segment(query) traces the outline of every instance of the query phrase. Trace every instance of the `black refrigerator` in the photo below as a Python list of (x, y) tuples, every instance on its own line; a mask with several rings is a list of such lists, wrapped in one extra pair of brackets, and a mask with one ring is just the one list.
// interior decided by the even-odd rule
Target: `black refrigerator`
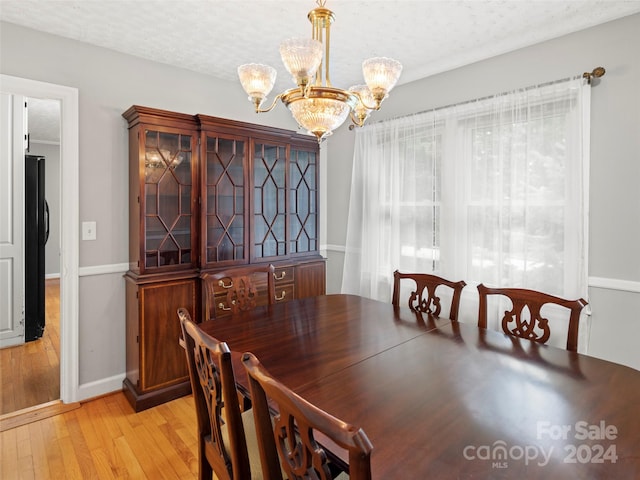
[(42, 337), (45, 327), (45, 247), (49, 234), (49, 209), (45, 197), (45, 160), (44, 156), (25, 155), (25, 249), (24, 253), (25, 261), (25, 343)]

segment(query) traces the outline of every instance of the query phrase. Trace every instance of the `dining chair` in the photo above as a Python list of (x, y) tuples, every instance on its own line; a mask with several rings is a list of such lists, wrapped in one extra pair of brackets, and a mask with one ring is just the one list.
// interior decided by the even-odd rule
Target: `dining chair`
[[(216, 272), (204, 273), (201, 277), (203, 285), (203, 310), (205, 314), (205, 320), (210, 320), (221, 314), (235, 314), (241, 311), (251, 310), (260, 304), (273, 304), (276, 300), (275, 291), (274, 266), (271, 264), (263, 265), (244, 266)], [(266, 284), (266, 294), (261, 291)]]
[(181, 325), (197, 419), (199, 476), (200, 480), (211, 480), (214, 473), (218, 480), (240, 480), (261, 478), (261, 468), (252, 410), (241, 412), (237, 394), (235, 378), (231, 358), (231, 352), (226, 344), (203, 332), (197, 324), (192, 321), (189, 312), (183, 308), (179, 308), (178, 315)]
[[(271, 375), (252, 353), (244, 353), (242, 360), (248, 375), (249, 387), (251, 393), (256, 430), (259, 444), (264, 480), (282, 480), (282, 471), (290, 480), (348, 478), (352, 480), (371, 480), (371, 469), (370, 458), (373, 447), (363, 430), (338, 419), (302, 398)], [(332, 466), (329, 452), (317, 442), (317, 437), (333, 443), (348, 453), (348, 476), (343, 472), (337, 472)], [(278, 412), (272, 416), (270, 406)]]
[(436, 317), (440, 315), (442, 308), (440, 296), (436, 296), (436, 289), (440, 286), (447, 287), (453, 291), (449, 312), (449, 318), (452, 320), (457, 320), (460, 301), (462, 291), (466, 284), (464, 281), (453, 282), (438, 276), (430, 274), (418, 273), (402, 273), (397, 270), (393, 272), (394, 280), (392, 303), (395, 307), (400, 305), (400, 290), (401, 280), (408, 279), (415, 283), (415, 289), (411, 293), (408, 300), (408, 306), (413, 311), (430, 314)]
[[(487, 329), (487, 299), (489, 295), (500, 295), (509, 299), (512, 305), (511, 310), (506, 310), (501, 320), (502, 331), (507, 334), (537, 342), (543, 344), (547, 342), (551, 333), (548, 319), (542, 316), (541, 309), (545, 304), (551, 304), (563, 307), (569, 311), (569, 317), (566, 347), (568, 351), (577, 352), (579, 320), (581, 311), (588, 303), (583, 299), (569, 300), (534, 290), (519, 288), (491, 288), (479, 283), (478, 288), (479, 302), (478, 326)], [(524, 313), (528, 309), (528, 316)]]

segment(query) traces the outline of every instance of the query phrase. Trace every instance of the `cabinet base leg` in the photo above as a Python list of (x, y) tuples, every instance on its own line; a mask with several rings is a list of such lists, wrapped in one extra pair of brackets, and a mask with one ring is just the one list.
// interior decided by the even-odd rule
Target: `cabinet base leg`
[(139, 393), (134, 385), (126, 377), (123, 383), (123, 391), (127, 399), (135, 411), (139, 412), (186, 395), (191, 394), (191, 385), (188, 379), (183, 382), (149, 392), (145, 393)]

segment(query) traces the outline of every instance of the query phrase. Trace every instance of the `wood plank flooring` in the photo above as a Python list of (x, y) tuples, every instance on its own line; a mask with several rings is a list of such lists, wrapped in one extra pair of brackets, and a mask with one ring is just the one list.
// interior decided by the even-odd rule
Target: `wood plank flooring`
[(20, 426), (0, 433), (0, 476), (3, 480), (26, 479), (46, 480), (51, 479), (79, 480), (92, 479), (193, 479), (198, 475), (195, 407), (192, 396), (183, 397), (136, 414), (121, 391), (83, 403), (75, 410)]
[(45, 294), (46, 324), (44, 334), (40, 339), (18, 346), (0, 349), (0, 378), (2, 382), (2, 393), (0, 397), (0, 416), (37, 405), (44, 404), (60, 398), (60, 288), (58, 279), (50, 279), (45, 282)]
[[(0, 397), (0, 411), (5, 419), (0, 423), (0, 479), (5, 480), (146, 479), (192, 479), (198, 476), (195, 406), (190, 395), (136, 414), (121, 391), (116, 393), (70, 406), (73, 410), (47, 417), (47, 408), (55, 410), (61, 407), (51, 400), (59, 399), (59, 281), (48, 281), (46, 293), (47, 324), (43, 338), (24, 345), (0, 350), (0, 364), (2, 379), (2, 393)], [(13, 425), (10, 413), (17, 410), (29, 412), (32, 417), (27, 424)], [(27, 408), (41, 404), (51, 404), (43, 408)]]

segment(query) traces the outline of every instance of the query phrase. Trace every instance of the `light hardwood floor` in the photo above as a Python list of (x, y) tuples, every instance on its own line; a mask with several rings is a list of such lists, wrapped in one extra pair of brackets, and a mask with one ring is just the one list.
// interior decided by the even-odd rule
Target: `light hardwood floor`
[[(128, 479), (183, 479), (198, 478), (195, 406), (190, 395), (136, 414), (121, 391), (116, 393), (71, 406), (73, 410), (51, 417), (51, 411), (61, 411), (61, 406), (50, 401), (59, 399), (59, 281), (48, 281), (46, 292), (47, 325), (42, 339), (17, 347), (0, 350), (2, 382), (1, 412), (28, 411), (14, 424), (10, 414), (0, 424), (0, 480), (25, 479), (43, 480)], [(41, 409), (28, 407), (49, 403), (53, 405)]]
[(83, 403), (75, 410), (0, 432), (1, 465), (0, 476), (3, 480), (24, 479), (51, 480), (122, 479), (192, 479), (198, 476), (196, 426), (195, 409), (192, 396), (187, 396), (135, 414), (123, 393), (119, 392)]
[(18, 346), (0, 349), (0, 376), (2, 384), (2, 393), (0, 397), (0, 416), (37, 405), (44, 404), (60, 398), (60, 324), (59, 320), (60, 312), (60, 294), (59, 279), (46, 280), (45, 294), (46, 324), (44, 334), (40, 339)]

